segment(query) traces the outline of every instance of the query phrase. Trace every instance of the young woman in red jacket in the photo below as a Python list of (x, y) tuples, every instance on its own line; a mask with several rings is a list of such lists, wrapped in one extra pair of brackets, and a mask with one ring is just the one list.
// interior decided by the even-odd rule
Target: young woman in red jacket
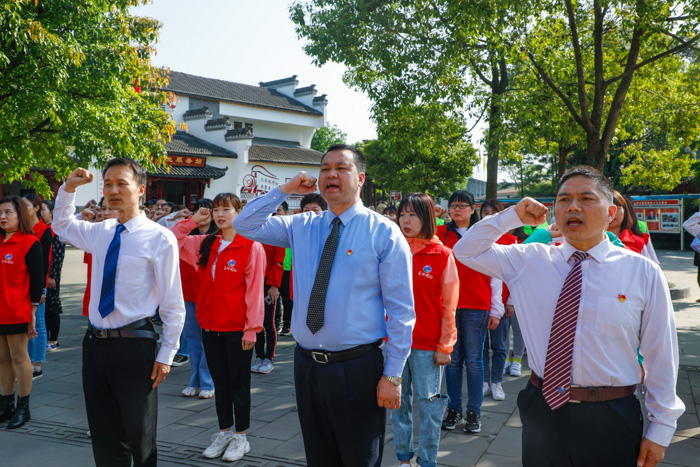
[[(257, 333), (261, 330), (264, 315), (263, 287), (266, 258), (262, 245), (238, 235), (232, 226), (233, 220), (242, 208), (241, 200), (232, 193), (221, 193), (214, 198), (211, 210), (202, 207), (190, 218), (179, 222), (171, 229), (178, 239), (181, 259), (196, 267), (200, 282), (196, 311), (197, 321), (203, 330), (202, 337), (206, 357), (215, 387), (215, 403), (220, 432), (212, 437), (212, 443), (203, 453), (204, 458), (215, 458), (223, 455), (224, 461), (234, 461), (242, 458), (251, 449), (245, 435), (250, 423), (250, 364)], [(210, 215), (220, 230), (218, 234), (202, 235), (188, 235), (195, 228)], [(235, 434), (231, 433), (234, 423), (235, 412)]]
[(455, 316), (459, 291), (459, 281), (456, 263), (450, 249), (444, 246), (435, 234), (437, 230), (432, 197), (426, 194), (411, 194), (402, 200), (398, 208), (398, 223), (410, 246), (413, 258), (413, 291), (415, 306), (416, 321), (412, 336), (412, 346), (402, 374), (401, 403), (399, 408), (391, 411), (395, 450), (401, 464), (410, 465), (413, 457), (413, 390), (417, 397), (421, 421), (419, 433), (418, 465), (429, 467), (435, 466), (438, 452), (441, 422), (448, 400), (447, 396), (440, 394), (444, 366), (451, 362), (450, 354), (457, 339)]
[(38, 307), (36, 313), (36, 327), (37, 337), (29, 341), (28, 346), (28, 351), (32, 362), (33, 372), (33, 378), (36, 379), (43, 376), (41, 365), (46, 359), (46, 350), (48, 337), (45, 319), (45, 291), (48, 279), (53, 240), (53, 232), (44, 222), (41, 218), (40, 212), (42, 205), (42, 200), (35, 193), (28, 193), (23, 197), (28, 213), (28, 217), (33, 229), (34, 236), (39, 240), (42, 250), (42, 255), (44, 271), (44, 290)]
[[(25, 204), (20, 198), (11, 197), (0, 200), (0, 387), (2, 394), (0, 401), (0, 423), (9, 421), (7, 429), (21, 428), (30, 418), (29, 405), (29, 396), (32, 384), (32, 367), (27, 348), (29, 339), (35, 339), (37, 335), (35, 328), (36, 319), (35, 314), (45, 286), (45, 278), (41, 247), (34, 235)], [(15, 380), (17, 381), (18, 403), (15, 409), (14, 395)]]
[(658, 264), (660, 264), (652, 244), (649, 234), (640, 231), (636, 215), (631, 200), (627, 200), (622, 194), (614, 189), (613, 194), (614, 203), (617, 207), (616, 215), (610, 223), (607, 230), (612, 233), (629, 249), (646, 257)]
[[(446, 369), (446, 387), (450, 399), (442, 428), (450, 431), (463, 422), (462, 411), (462, 392), (463, 368), (466, 367), (468, 395), (464, 431), (468, 433), (476, 433), (481, 431), (480, 411), (483, 399), (484, 379), (483, 356), (483, 347), (487, 329), (496, 329), (504, 312), (502, 301), (502, 282), (480, 273), (457, 262), (460, 285), (459, 297), (456, 316), (457, 338), (451, 357), (451, 362)], [(469, 191), (460, 190), (452, 194), (449, 200), (450, 223), (438, 227), (438, 238), (450, 249), (479, 218), (475, 210), (475, 199)]]

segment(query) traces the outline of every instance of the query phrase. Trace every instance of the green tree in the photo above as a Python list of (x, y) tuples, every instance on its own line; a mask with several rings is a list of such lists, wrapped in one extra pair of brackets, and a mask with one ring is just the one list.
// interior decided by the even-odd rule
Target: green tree
[(291, 16), (300, 37), (309, 41), (304, 50), (320, 65), (332, 60), (349, 66), (344, 78), (349, 85), (365, 91), (374, 103), (372, 110), (374, 119), (390, 121), (399, 107), (417, 103), (437, 103), (456, 115), (485, 116), (490, 128), (485, 136), (487, 151), (487, 196), (495, 197), (503, 110), (501, 100), (509, 85), (509, 46), (517, 36), (515, 25), (520, 2), (505, 0), (498, 2), (483, 1), (463, 2), (436, 0), (430, 2), (360, 0), (339, 2), (331, 0), (296, 1), (290, 8)]
[(467, 138), (467, 132), (461, 117), (450, 115), (440, 105), (403, 105), (393, 114), (392, 119), (378, 124), (378, 140), (367, 142), (362, 146), (367, 158), (367, 173), (378, 186), (385, 191), (396, 190), (406, 193), (415, 192), (425, 192), (437, 197), (443, 197), (459, 187), (464, 186), (477, 159), (476, 152)]
[(346, 143), (347, 135), (335, 125), (327, 125), (327, 126), (317, 129), (313, 136), (311, 143), (311, 149), (313, 149), (321, 152), (325, 152), (327, 148), (334, 144), (342, 144)]
[(167, 73), (151, 68), (150, 60), (160, 25), (156, 20), (131, 15), (128, 8), (144, 3), (144, 0), (89, 0), (77, 3), (69, 0), (5, 0), (0, 11), (0, 171), (2, 183), (20, 180), (46, 194), (50, 192), (44, 177), (29, 175), (32, 167), (56, 169), (58, 178), (64, 177), (76, 166), (100, 165), (111, 157), (127, 156), (140, 161), (152, 170), (156, 163), (165, 163), (164, 143), (172, 136), (176, 125), (162, 106), (171, 102), (173, 96), (153, 90), (164, 88)]
[(537, 74), (548, 87), (551, 94), (559, 99), (573, 119), (584, 132), (586, 140), (586, 163), (602, 170), (610, 148), (616, 138), (627, 107), (627, 99), (638, 85), (644, 83), (642, 76), (645, 71), (656, 68), (695, 47), (700, 39), (700, 6), (699, 2), (628, 0), (614, 2), (607, 0), (588, 0), (580, 2), (551, 0), (534, 0), (528, 3), (529, 22), (535, 25), (520, 41), (520, 48)]

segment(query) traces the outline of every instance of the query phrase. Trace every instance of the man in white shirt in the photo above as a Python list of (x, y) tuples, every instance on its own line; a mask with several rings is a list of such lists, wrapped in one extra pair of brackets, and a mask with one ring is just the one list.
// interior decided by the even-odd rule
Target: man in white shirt
[[(83, 342), (83, 386), (95, 461), (98, 466), (130, 466), (133, 457), (134, 466), (155, 466), (157, 461), (156, 440), (157, 393), (155, 389), (167, 375), (178, 346), (178, 340), (184, 321), (185, 311), (180, 279), (177, 241), (170, 231), (149, 220), (139, 210), (139, 200), (145, 190), (146, 174), (143, 168), (131, 159), (119, 158), (108, 161), (103, 172), (105, 200), (111, 208), (118, 211), (118, 219), (95, 223), (77, 221), (74, 215), (75, 188), (92, 181), (94, 175), (79, 167), (67, 179), (57, 193), (52, 229), (76, 247), (92, 254), (93, 260), (88, 330)], [(151, 319), (159, 306), (163, 324), (162, 346), (157, 351), (157, 337)]]
[[(611, 465), (655, 466), (662, 460), (684, 406), (675, 393), (678, 365), (678, 349), (673, 310), (666, 281), (658, 265), (631, 251), (614, 246), (605, 235), (606, 226), (616, 213), (609, 181), (594, 168), (579, 166), (566, 173), (559, 182), (555, 209), (557, 225), (565, 240), (562, 245), (529, 244), (503, 246), (494, 243), (503, 233), (523, 225), (540, 225), (548, 209), (531, 198), (522, 199), (515, 207), (486, 218), (470, 229), (453, 250), (457, 259), (473, 269), (503, 280), (508, 286), (519, 312), (518, 316), (534, 376), (517, 398), (523, 428), (523, 462), (524, 466)], [(633, 393), (634, 386), (642, 380), (642, 370), (637, 357), (637, 347), (642, 354), (647, 392), (645, 403), (650, 424), (644, 436), (640, 404)], [(560, 327), (562, 316), (571, 318), (566, 328)]]

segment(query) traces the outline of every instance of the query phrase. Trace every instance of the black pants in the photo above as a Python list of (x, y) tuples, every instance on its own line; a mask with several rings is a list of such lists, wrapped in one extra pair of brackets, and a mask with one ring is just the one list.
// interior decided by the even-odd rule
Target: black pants
[(342, 362), (321, 364), (301, 355), (297, 347), (295, 351), (294, 369), (297, 404), (308, 467), (344, 466), (348, 467), (381, 466), (387, 414), (385, 409), (377, 405), (376, 388), (383, 373), (384, 361), (381, 349), (374, 349), (362, 357)]
[[(266, 300), (265, 307), (263, 329), (257, 334), (255, 348), (257, 358), (273, 360), (277, 341), (277, 335), (275, 323), (275, 314), (277, 306), (277, 301), (268, 304)], [(265, 284), (264, 295), (267, 296), (270, 286)], [(267, 352), (265, 349), (267, 345)]]
[(152, 388), (151, 375), (156, 355), (157, 340), (138, 338), (112, 338), (98, 339), (87, 334), (83, 342), (83, 386), (94, 457), (97, 466), (131, 466), (132, 457), (135, 466), (155, 466), (157, 462), (156, 434), (157, 426), (157, 391)]
[(251, 378), (250, 365), (253, 349), (245, 351), (242, 348), (243, 331), (231, 332), (216, 332), (203, 330), (202, 334), (204, 350), (215, 388), (215, 404), (220, 429), (227, 429), (234, 426), (234, 412), (235, 414), (235, 431), (240, 432), (247, 430), (250, 424), (251, 390), (250, 392)]
[(45, 309), (45, 320), (47, 331), (47, 340), (51, 342), (58, 341), (58, 337), (60, 329), (60, 314), (53, 310), (49, 310), (48, 305)]
[(614, 467), (636, 466), (643, 429), (643, 421), (639, 402), (634, 394), (621, 399), (603, 402), (568, 403), (556, 411), (550, 409), (539, 389), (529, 383), (519, 394), (517, 402), (523, 427), (522, 438), (522, 460), (525, 467), (608, 466)]
[[(283, 328), (290, 330), (293, 310), (293, 301), (291, 298), (290, 279), (291, 275), (291, 271), (284, 271), (280, 287), (279, 287), (283, 308)], [(279, 318), (277, 318), (276, 323), (279, 327)]]

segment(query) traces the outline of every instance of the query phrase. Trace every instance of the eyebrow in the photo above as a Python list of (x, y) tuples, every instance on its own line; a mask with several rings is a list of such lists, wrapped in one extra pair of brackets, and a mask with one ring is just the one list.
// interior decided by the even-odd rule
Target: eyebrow
[[(591, 195), (598, 196), (598, 194), (592, 191), (585, 191), (578, 193), (581, 195)], [(558, 192), (557, 197), (566, 196), (571, 196), (571, 193), (565, 192), (561, 193), (559, 193)]]

